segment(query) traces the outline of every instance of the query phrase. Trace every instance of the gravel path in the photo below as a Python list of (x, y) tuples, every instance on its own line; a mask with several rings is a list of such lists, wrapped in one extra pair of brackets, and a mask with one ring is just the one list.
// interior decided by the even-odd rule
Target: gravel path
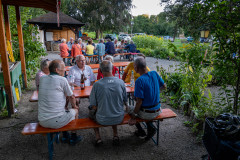
[[(120, 146), (116, 147), (112, 146), (112, 131), (111, 127), (100, 128), (100, 130), (104, 144), (101, 148), (96, 148), (93, 146), (94, 140), (94, 133), (92, 129), (82, 130), (78, 131), (79, 135), (83, 136), (83, 141), (74, 146), (70, 146), (67, 144), (54, 144), (54, 159), (59, 160), (66, 160), (70, 159), (74, 160), (81, 159), (94, 159), (98, 160), (103, 159), (122, 159), (126, 160), (135, 159), (140, 159), (144, 160), (147, 159), (170, 160), (201, 160), (201, 156), (206, 154), (206, 151), (202, 144), (197, 143), (196, 138), (191, 132), (190, 128), (184, 126), (183, 122), (188, 120), (188, 118), (184, 116), (182, 112), (171, 107), (163, 103), (162, 108), (171, 108), (178, 116), (175, 118), (164, 120), (160, 124), (159, 146), (154, 145), (153, 141), (141, 141), (133, 135), (136, 127), (127, 125), (117, 127), (118, 128), (120, 139)], [(30, 85), (30, 89), (24, 92), (18, 105), (18, 113), (10, 119), (4, 119), (0, 120), (0, 160), (41, 160), (48, 159), (48, 153), (46, 136), (38, 135), (24, 136), (20, 133), (25, 124), (31, 122), (37, 122), (37, 103), (32, 103), (28, 101), (31, 95), (33, 90), (35, 90), (34, 81)], [(156, 61), (167, 69), (169, 65), (174, 65), (179, 63), (177, 62), (162, 60), (155, 60), (157, 59), (147, 57), (147, 64), (151, 70), (156, 70)], [(88, 99), (81, 99), (80, 117), (86, 116), (87, 111), (87, 107), (89, 104)], [(56, 59), (58, 55), (56, 53), (48, 55), (48, 58)]]

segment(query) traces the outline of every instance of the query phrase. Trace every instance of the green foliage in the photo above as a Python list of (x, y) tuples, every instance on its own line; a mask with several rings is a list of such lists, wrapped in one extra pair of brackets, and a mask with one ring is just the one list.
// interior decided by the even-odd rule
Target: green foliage
[[(42, 47), (42, 43), (38, 42), (36, 36), (38, 33), (37, 27), (35, 27), (26, 23), (27, 20), (32, 18), (32, 17), (31, 13), (35, 13), (32, 9), (24, 7), (20, 7), (21, 14), (21, 18), (23, 35), (24, 45), (25, 60), (26, 66), (26, 71), (28, 80), (30, 80), (34, 77), (36, 72), (39, 67), (40, 63), (40, 58), (41, 56), (45, 56), (46, 54), (45, 50)], [(12, 41), (12, 45), (14, 57), (16, 61), (20, 61), (19, 43), (18, 38), (17, 34), (17, 30), (15, 8), (11, 6), (10, 8), (9, 6), (9, 12), (10, 18), (9, 16), (11, 27)], [(38, 11), (41, 13), (43, 12)]]
[(153, 53), (154, 57), (159, 58), (167, 58), (169, 55), (169, 50), (165, 48), (158, 48), (156, 49), (155, 49)]
[(138, 49), (139, 48), (148, 48), (152, 49), (161, 48), (162, 46), (162, 38), (159, 38), (155, 36), (144, 35), (146, 36), (141, 35), (140, 36), (136, 36), (132, 38)]

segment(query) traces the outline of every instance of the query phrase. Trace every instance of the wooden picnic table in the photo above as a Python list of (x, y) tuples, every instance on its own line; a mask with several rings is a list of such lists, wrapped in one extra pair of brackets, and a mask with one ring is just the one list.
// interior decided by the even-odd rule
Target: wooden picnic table
[[(119, 71), (121, 67), (125, 67), (131, 62), (115, 62), (114, 61), (113, 66), (118, 67), (119, 67)], [(89, 66), (93, 69), (98, 69), (99, 68), (99, 64), (90, 64)], [(65, 66), (65, 71), (69, 71), (72, 66)]]
[[(73, 93), (76, 98), (88, 98), (90, 95), (92, 88), (92, 86), (85, 86), (85, 90), (84, 88), (82, 91), (80, 87), (74, 87)], [(129, 93), (134, 93), (134, 87), (130, 87), (130, 85), (129, 87), (130, 83), (127, 83), (125, 84), (126, 88), (126, 92)]]

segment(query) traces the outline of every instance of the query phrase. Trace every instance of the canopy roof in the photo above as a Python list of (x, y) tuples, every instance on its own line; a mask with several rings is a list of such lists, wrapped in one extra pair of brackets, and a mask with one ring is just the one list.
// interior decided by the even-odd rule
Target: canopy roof
[[(35, 18), (28, 20), (27, 23), (34, 24), (36, 24), (40, 26), (40, 30), (42, 27), (42, 29), (46, 28), (45, 29), (57, 28), (57, 14), (53, 12), (50, 12), (48, 13)], [(64, 26), (73, 27), (80, 27), (85, 25), (85, 24), (65, 14), (61, 12), (59, 13), (60, 23), (60, 27)]]
[(6, 5), (10, 5), (21, 6), (27, 7), (40, 8), (54, 12), (56, 12), (56, 8), (57, 0), (2, 0), (2, 4)]

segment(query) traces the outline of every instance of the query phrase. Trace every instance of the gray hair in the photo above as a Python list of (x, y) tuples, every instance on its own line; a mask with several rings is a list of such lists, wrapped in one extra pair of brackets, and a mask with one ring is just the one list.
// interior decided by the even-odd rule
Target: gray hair
[(81, 59), (80, 58), (80, 57), (84, 57), (84, 55), (77, 55), (76, 57), (76, 61)]
[(131, 40), (130, 43), (131, 44), (135, 43)]
[(78, 42), (81, 41), (83, 40), (80, 38), (78, 38)]
[(104, 59), (104, 60), (111, 59), (111, 62), (114, 63), (114, 61), (113, 56), (109, 55), (106, 55)]
[(135, 59), (134, 62), (134, 63), (138, 69), (145, 69), (146, 67), (146, 61), (143, 57), (139, 57)]
[(63, 38), (61, 41), (62, 42), (66, 42), (66, 39)]
[(111, 62), (107, 60), (104, 60), (101, 64), (100, 62), (100, 66), (101, 72), (108, 72), (112, 73), (112, 70), (113, 66)]
[(73, 40), (72, 36), (71, 38), (70, 36), (70, 41), (72, 39)]
[(103, 44), (104, 40), (105, 39), (100, 39), (99, 42), (101, 43), (102, 42)]
[(51, 60), (47, 59), (43, 59), (40, 64), (40, 68), (42, 71), (49, 66), (49, 63), (47, 63)]

